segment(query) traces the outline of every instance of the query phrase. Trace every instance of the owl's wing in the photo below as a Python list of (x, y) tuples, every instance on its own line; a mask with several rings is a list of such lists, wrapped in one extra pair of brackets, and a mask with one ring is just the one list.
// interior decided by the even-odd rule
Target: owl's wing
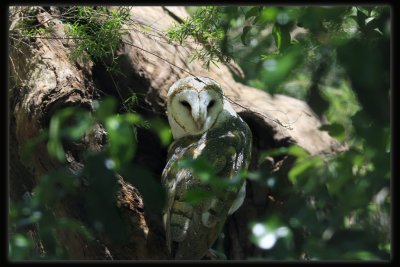
[[(188, 230), (193, 212), (193, 207), (189, 204), (183, 199), (189, 183), (192, 179), (192, 173), (188, 170), (185, 169), (181, 170), (173, 170), (169, 174), (173, 179), (167, 179), (166, 183), (167, 189), (167, 202), (163, 213), (163, 217), (166, 233), (166, 241), (169, 252), (171, 253), (172, 249), (172, 241), (180, 242), (185, 239), (187, 231)], [(174, 165), (172, 169), (175, 169)]]
[(169, 172), (170, 170), (167, 166), (164, 170), (162, 176), (162, 184), (163, 182), (165, 188), (167, 188), (166, 193), (166, 201), (163, 212), (163, 220), (166, 236), (166, 242), (169, 253), (171, 253), (171, 240), (170, 219), (170, 211), (172, 204), (173, 198), (174, 200), (175, 191), (172, 184), (171, 183), (170, 179), (168, 179)]
[[(217, 194), (211, 198), (206, 200), (198, 206), (194, 207), (189, 226), (187, 230), (185, 239), (179, 242), (175, 255), (175, 259), (200, 259), (215, 241), (222, 228), (228, 214), (244, 182), (240, 183), (236, 187), (222, 190), (221, 194)], [(205, 146), (199, 145), (191, 154), (202, 156), (207, 159), (212, 166), (216, 174), (220, 177), (230, 179), (242, 169), (247, 168), (249, 161), (251, 146), (251, 133), (244, 131), (234, 129), (229, 131), (225, 130), (223, 134), (210, 134), (210, 138), (206, 139)], [(195, 184), (192, 186), (201, 187), (205, 185)], [(206, 189), (211, 189), (205, 186)], [(250, 134), (250, 136), (245, 135)]]
[(163, 212), (163, 219), (166, 235), (166, 241), (168, 250), (171, 254), (172, 239), (172, 235), (177, 236), (181, 236), (184, 234), (177, 227), (176, 216), (173, 216), (173, 210), (177, 210), (181, 209), (185, 210), (185, 206), (180, 204), (178, 201), (181, 196), (182, 198), (182, 191), (186, 190), (186, 181), (192, 177), (191, 173), (187, 170), (180, 170), (177, 165), (177, 162), (183, 158), (187, 150), (193, 145), (193, 141), (189, 138), (184, 138), (174, 142), (171, 146), (169, 150), (167, 163), (163, 171), (161, 181), (166, 189), (166, 203)]
[[(212, 166), (214, 171), (220, 179), (231, 179), (237, 175), (240, 170), (247, 168), (249, 161), (249, 157), (246, 153), (247, 143), (247, 138), (243, 131), (236, 130), (232, 130), (213, 138), (207, 139), (206, 146), (201, 153), (201, 156), (206, 159)], [(216, 196), (204, 202), (202, 218), (203, 224), (208, 227), (212, 227), (218, 221), (225, 219), (225, 211), (229, 211), (241, 188), (244, 182), (244, 180), (228, 188), (224, 188), (213, 193)]]

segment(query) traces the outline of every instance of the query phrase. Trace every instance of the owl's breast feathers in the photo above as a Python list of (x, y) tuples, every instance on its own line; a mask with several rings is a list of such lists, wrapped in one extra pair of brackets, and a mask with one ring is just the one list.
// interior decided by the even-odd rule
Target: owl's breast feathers
[(190, 188), (202, 188), (210, 191), (210, 187), (202, 183), (190, 169), (180, 169), (176, 163), (184, 159), (195, 159), (199, 157), (205, 158), (213, 167), (215, 173), (222, 178), (232, 178), (240, 171), (247, 168), (250, 160), (252, 136), (250, 129), (241, 118), (238, 116), (229, 118), (220, 124), (201, 135), (180, 138), (171, 145), (166, 166), (163, 172), (162, 181), (167, 189), (167, 203), (164, 210), (164, 221), (166, 228), (166, 235), (167, 243), (171, 251), (172, 241), (178, 242), (175, 252), (175, 259), (192, 259), (201, 258), (216, 239), (225, 221), (229, 211), (243, 183), (224, 191), (223, 195), (219, 194), (195, 206), (185, 203), (184, 195)]

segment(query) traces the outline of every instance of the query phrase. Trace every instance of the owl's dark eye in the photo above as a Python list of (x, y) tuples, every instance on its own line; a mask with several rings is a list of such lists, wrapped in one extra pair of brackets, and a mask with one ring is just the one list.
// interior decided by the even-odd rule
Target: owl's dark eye
[(215, 100), (211, 100), (208, 105), (207, 108), (208, 109), (214, 106), (215, 102)]
[(179, 102), (181, 103), (181, 104), (190, 110), (191, 109), (191, 105), (186, 101), (184, 100)]

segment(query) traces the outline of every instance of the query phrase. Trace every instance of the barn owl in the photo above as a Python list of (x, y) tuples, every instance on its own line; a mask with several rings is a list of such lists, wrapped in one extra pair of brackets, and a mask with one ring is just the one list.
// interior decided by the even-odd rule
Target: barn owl
[(249, 164), (251, 151), (252, 135), (248, 126), (233, 109), (229, 102), (224, 98), (222, 90), (218, 83), (210, 78), (190, 76), (179, 80), (170, 87), (167, 96), (167, 114), (174, 140), (169, 149), (167, 163), (162, 174), (162, 182), (167, 192), (167, 200), (163, 212), (163, 219), (166, 232), (166, 240), (169, 251), (174, 259), (200, 259), (205, 255), (220, 233), (227, 217), (238, 209), (244, 201), (246, 186), (245, 180), (241, 179), (239, 183), (233, 183), (231, 188), (224, 189), (222, 193), (216, 194), (200, 203), (193, 205), (185, 201), (185, 193), (192, 189), (199, 188), (212, 191), (210, 186), (201, 182), (196, 173), (191, 169), (178, 167), (178, 161), (186, 159), (196, 159), (202, 156), (210, 163), (215, 173), (222, 179), (231, 179), (242, 170), (246, 170)]

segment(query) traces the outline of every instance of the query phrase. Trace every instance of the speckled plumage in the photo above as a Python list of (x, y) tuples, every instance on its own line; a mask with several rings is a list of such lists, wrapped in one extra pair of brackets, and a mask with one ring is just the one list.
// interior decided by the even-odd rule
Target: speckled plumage
[(199, 157), (205, 158), (212, 166), (215, 173), (221, 178), (230, 179), (241, 170), (247, 169), (250, 160), (252, 137), (250, 129), (244, 121), (238, 116), (230, 105), (223, 97), (221, 88), (214, 80), (203, 77), (187, 77), (176, 82), (169, 90), (167, 104), (168, 117), (175, 140), (169, 149), (168, 160), (163, 172), (162, 181), (167, 191), (167, 201), (164, 211), (164, 223), (166, 231), (167, 246), (175, 259), (201, 259), (217, 238), (228, 215), (237, 210), (243, 202), (245, 194), (245, 180), (233, 186), (194, 206), (185, 202), (184, 196), (187, 191), (194, 188), (201, 188), (210, 191), (210, 186), (203, 184), (191, 169), (180, 169), (176, 163), (183, 159), (195, 159)]

